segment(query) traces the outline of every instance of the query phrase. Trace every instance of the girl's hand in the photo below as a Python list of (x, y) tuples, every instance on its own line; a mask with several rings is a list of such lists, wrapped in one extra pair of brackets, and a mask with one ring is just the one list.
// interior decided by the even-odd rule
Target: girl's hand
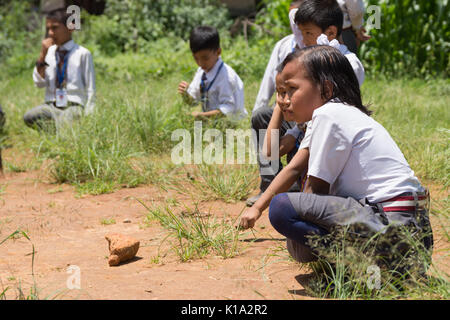
[(245, 211), (242, 216), (240, 222), (239, 227), (243, 229), (253, 228), (257, 219), (261, 216), (262, 212), (254, 206)]

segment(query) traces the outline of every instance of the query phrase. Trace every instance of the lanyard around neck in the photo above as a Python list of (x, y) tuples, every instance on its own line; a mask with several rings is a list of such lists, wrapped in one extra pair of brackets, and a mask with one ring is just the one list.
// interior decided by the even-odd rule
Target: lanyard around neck
[(224, 64), (223, 60), (215, 76), (207, 88), (205, 88), (205, 84), (204, 80), (202, 78), (201, 83), (201, 87), (206, 89), (205, 90), (205, 92), (208, 92), (212, 86), (221, 70)]
[(65, 54), (63, 66), (61, 71), (59, 67), (59, 59), (57, 59), (57, 72), (58, 88), (61, 88), (61, 86), (64, 80), (67, 68), (68, 60), (71, 50)]

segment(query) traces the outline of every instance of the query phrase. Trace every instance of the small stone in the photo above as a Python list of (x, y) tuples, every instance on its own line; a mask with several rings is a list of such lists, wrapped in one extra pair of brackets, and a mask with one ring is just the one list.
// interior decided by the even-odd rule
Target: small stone
[(131, 223), (131, 219), (127, 218), (123, 220), (123, 223)]
[(122, 262), (128, 261), (133, 258), (137, 254), (139, 247), (140, 242), (131, 237), (115, 233), (107, 234), (105, 237), (109, 244), (110, 256), (108, 262), (110, 266), (115, 266)]

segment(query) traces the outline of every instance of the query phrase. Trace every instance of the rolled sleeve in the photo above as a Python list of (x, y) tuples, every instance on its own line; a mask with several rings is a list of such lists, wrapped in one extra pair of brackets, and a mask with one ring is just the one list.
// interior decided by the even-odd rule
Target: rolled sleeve
[(192, 81), (189, 85), (188, 89), (185, 91), (196, 101), (200, 101), (201, 97), (200, 92), (200, 86), (201, 70), (198, 70), (195, 75)]
[(364, 20), (365, 7), (363, 1), (361, 0), (347, 0), (346, 5), (351, 23), (354, 30), (358, 30), (362, 27)]
[(39, 88), (43, 88), (46, 87), (46, 81), (39, 73), (37, 69), (37, 67), (35, 67), (33, 71), (33, 79), (35, 86)]

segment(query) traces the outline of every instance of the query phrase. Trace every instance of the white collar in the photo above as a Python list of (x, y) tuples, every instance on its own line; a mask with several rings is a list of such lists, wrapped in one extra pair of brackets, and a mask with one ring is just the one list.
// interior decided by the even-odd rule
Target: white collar
[(68, 51), (71, 51), (75, 45), (75, 43), (72, 39), (66, 42), (62, 45), (59, 47), (57, 47), (57, 50), (60, 49)]
[(216, 63), (211, 70), (207, 72), (204, 70), (202, 71), (206, 72), (206, 76), (208, 81), (213, 79), (216, 76), (218, 69), (220, 66), (222, 62), (222, 61), (221, 57), (219, 57)]

